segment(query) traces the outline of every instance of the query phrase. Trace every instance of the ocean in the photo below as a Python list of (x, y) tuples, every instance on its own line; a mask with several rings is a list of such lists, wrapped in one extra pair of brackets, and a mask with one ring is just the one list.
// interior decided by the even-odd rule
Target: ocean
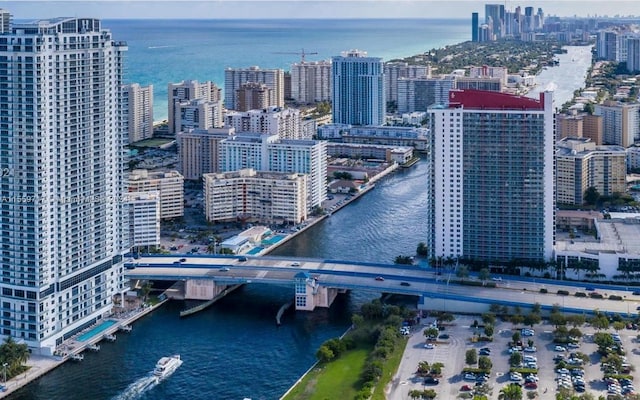
[(415, 55), (437, 48), (470, 40), (470, 21), (442, 19), (410, 19), (388, 20), (370, 20), (103, 20), (103, 27), (111, 30), (115, 39), (128, 42), (129, 50), (126, 56), (125, 83), (154, 84), (154, 120), (159, 121), (167, 118), (167, 84), (190, 79), (202, 81), (211, 80), (224, 90), (224, 68), (244, 68), (257, 65), (263, 68), (281, 68), (289, 71), (291, 63), (300, 62), (299, 52), (306, 51), (308, 61), (329, 59), (347, 50), (356, 49), (367, 51), (370, 56), (382, 57), (384, 61)]

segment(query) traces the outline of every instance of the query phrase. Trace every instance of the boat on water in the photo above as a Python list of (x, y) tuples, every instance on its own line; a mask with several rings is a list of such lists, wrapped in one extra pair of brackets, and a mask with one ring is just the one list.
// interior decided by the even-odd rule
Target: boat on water
[(154, 376), (160, 381), (171, 375), (183, 362), (180, 357), (180, 355), (173, 355), (169, 357), (163, 357), (158, 361), (154, 370)]

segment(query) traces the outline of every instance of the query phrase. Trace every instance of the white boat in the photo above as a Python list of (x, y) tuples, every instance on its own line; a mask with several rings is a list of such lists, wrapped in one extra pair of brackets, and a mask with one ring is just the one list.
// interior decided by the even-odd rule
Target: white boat
[(119, 327), (120, 330), (126, 332), (131, 332), (132, 328), (131, 325), (123, 325)]
[(82, 361), (84, 358), (85, 357), (81, 354), (72, 354), (69, 356), (71, 360), (77, 361)]
[(158, 361), (154, 370), (154, 376), (160, 381), (171, 375), (183, 362), (180, 357), (180, 355), (175, 355), (168, 357), (163, 357)]

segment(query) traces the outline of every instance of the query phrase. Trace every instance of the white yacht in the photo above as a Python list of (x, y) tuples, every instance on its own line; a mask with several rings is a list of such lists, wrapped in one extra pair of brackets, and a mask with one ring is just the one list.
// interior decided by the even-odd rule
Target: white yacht
[(163, 357), (158, 361), (154, 370), (154, 376), (160, 381), (171, 375), (183, 362), (180, 357), (180, 355), (173, 355), (169, 357)]

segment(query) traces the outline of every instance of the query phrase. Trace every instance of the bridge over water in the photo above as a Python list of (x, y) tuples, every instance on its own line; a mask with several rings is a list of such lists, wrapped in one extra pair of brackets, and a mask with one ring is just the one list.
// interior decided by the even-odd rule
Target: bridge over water
[[(546, 311), (557, 305), (566, 312), (589, 313), (596, 309), (605, 312), (625, 314), (636, 313), (636, 308), (640, 307), (640, 296), (633, 295), (633, 287), (589, 284), (590, 288), (604, 294), (621, 296), (623, 301), (557, 295), (558, 290), (565, 290), (572, 294), (586, 291), (585, 283), (507, 276), (495, 277), (496, 287), (461, 285), (451, 270), (439, 274), (435, 270), (403, 265), (370, 263), (335, 260), (292, 258), (265, 256), (257, 257), (198, 255), (146, 255), (127, 262), (125, 276), (131, 279), (185, 281), (185, 299), (210, 300), (232, 285), (257, 283), (293, 286), (296, 310), (312, 310), (316, 307), (329, 307), (339, 292), (350, 290), (361, 290), (417, 296), (420, 308), (470, 312), (485, 312), (490, 304), (497, 304), (527, 308), (538, 302)], [(548, 293), (539, 293), (543, 287)], [(472, 276), (466, 280), (478, 280)]]

